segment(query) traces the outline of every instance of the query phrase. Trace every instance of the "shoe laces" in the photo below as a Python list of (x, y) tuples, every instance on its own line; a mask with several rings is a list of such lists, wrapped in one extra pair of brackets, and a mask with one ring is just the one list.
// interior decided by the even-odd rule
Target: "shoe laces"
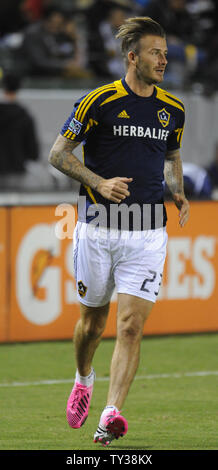
[(82, 394), (83, 391), (84, 393), (84, 389), (83, 385), (79, 384), (77, 384), (75, 389), (75, 393), (73, 401), (73, 407), (76, 403), (76, 406)]

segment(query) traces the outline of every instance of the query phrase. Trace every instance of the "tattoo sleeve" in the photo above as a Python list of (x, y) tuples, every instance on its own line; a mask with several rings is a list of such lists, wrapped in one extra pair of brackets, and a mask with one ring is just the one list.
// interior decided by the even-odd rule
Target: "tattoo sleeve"
[(183, 173), (182, 164), (180, 156), (179, 150), (174, 150), (176, 151), (168, 152), (166, 155), (164, 170), (164, 175), (166, 183), (172, 195), (176, 193), (183, 194), (184, 196), (184, 190)]
[(73, 150), (79, 145), (79, 143), (68, 140), (61, 135), (59, 135), (52, 148), (49, 155), (49, 162), (57, 169), (68, 176), (76, 180), (85, 185), (87, 185), (93, 189), (96, 189), (99, 183), (103, 178), (93, 172), (83, 165), (77, 157), (73, 154)]

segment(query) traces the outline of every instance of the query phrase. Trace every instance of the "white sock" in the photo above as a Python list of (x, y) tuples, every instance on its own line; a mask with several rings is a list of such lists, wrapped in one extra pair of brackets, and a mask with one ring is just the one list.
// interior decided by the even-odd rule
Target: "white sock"
[(90, 386), (93, 384), (95, 376), (95, 373), (93, 368), (92, 366), (91, 373), (87, 376), (81, 376), (77, 369), (76, 374), (75, 381), (81, 384), (82, 385), (89, 387)]
[(118, 411), (117, 407), (116, 407), (112, 405), (108, 405), (110, 406), (106, 406), (104, 409), (102, 413), (102, 415), (107, 414), (111, 411), (114, 411), (114, 409), (117, 413)]

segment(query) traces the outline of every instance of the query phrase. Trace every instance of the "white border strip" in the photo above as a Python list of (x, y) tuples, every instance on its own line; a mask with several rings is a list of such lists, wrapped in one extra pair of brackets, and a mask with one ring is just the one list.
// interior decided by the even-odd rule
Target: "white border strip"
[[(196, 377), (218, 376), (218, 371), (199, 371), (195, 372), (191, 372), (166, 374), (159, 374), (139, 376), (135, 376), (135, 380), (150, 380), (170, 378)], [(7, 387), (20, 387), (40, 385), (49, 385), (69, 383), (73, 383), (75, 379), (71, 378), (69, 379), (62, 379), (44, 380), (28, 382), (18, 382), (4, 383), (0, 383), (0, 388)], [(109, 377), (96, 377), (96, 381), (106, 382), (109, 381)]]

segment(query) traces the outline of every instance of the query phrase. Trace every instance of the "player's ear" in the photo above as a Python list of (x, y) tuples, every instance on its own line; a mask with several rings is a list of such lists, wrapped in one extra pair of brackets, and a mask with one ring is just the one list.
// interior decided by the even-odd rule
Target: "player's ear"
[(131, 64), (135, 65), (136, 63), (136, 54), (135, 52), (131, 50), (131, 51), (128, 52), (128, 60), (129, 64)]

